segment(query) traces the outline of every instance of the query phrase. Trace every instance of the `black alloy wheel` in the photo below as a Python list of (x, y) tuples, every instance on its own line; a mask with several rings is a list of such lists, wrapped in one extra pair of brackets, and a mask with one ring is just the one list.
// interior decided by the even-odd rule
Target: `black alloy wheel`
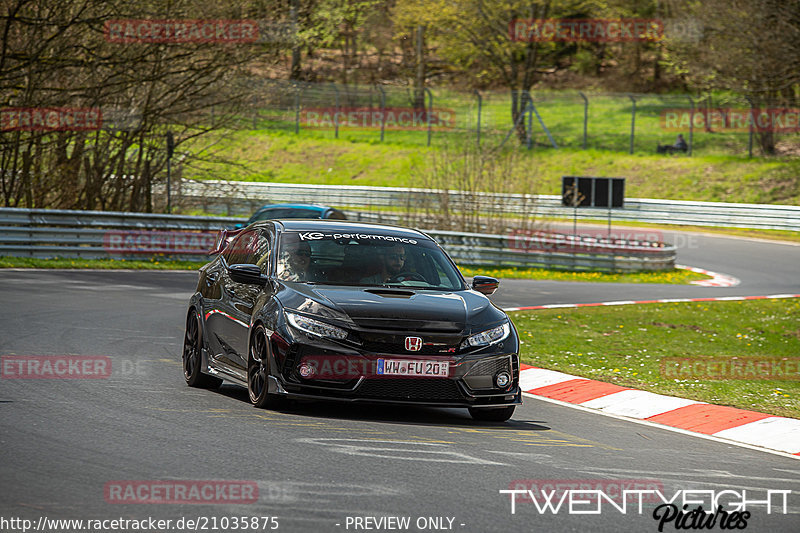
[(199, 316), (193, 309), (188, 312), (185, 333), (182, 360), (184, 377), (188, 385), (192, 387), (203, 388), (217, 388), (223, 383), (221, 379), (202, 373), (201, 369), (202, 363), (202, 336)]
[(269, 366), (267, 341), (266, 332), (263, 326), (259, 324), (255, 329), (252, 335), (250, 344), (247, 367), (247, 386), (250, 400), (253, 405), (259, 408), (267, 408), (271, 403), (272, 399), (268, 393), (268, 386)]

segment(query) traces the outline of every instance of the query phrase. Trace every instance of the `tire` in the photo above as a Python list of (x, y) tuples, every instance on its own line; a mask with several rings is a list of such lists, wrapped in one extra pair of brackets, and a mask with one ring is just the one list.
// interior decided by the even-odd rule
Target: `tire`
[(266, 332), (263, 326), (259, 324), (255, 329), (252, 334), (248, 355), (247, 370), (247, 387), (250, 400), (253, 405), (258, 408), (266, 408), (275, 402), (268, 392), (269, 362), (269, 354), (267, 344)]
[(482, 421), (505, 422), (511, 418), (515, 410), (515, 405), (497, 408), (469, 408), (469, 412), (473, 419)]
[(199, 317), (193, 309), (188, 314), (185, 332), (182, 362), (184, 377), (186, 382), (190, 387), (214, 389), (218, 388), (221, 384), (222, 380), (216, 377), (205, 374), (201, 371), (202, 363), (202, 331)]

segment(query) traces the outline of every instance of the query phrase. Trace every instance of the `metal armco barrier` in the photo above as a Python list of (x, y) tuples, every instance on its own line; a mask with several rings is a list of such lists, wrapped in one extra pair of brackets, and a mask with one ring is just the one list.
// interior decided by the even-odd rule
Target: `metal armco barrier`
[(145, 260), (158, 257), (192, 260), (207, 259), (207, 251), (212, 249), (217, 230), (241, 222), (239, 218), (205, 217), (115, 212), (0, 208), (0, 255), (45, 258), (53, 257), (94, 259), (99, 258), (140, 259)]
[[(533, 204), (536, 217), (578, 218), (584, 220), (608, 220), (608, 210), (604, 208), (580, 208), (575, 214), (573, 209), (561, 206), (561, 195), (530, 195), (494, 193), (467, 193), (463, 191), (446, 191), (429, 189), (357, 186), (337, 186), (229, 181), (200, 181), (184, 180), (179, 188), (184, 203), (202, 206), (208, 211), (248, 214), (265, 203), (315, 203), (340, 207), (357, 211), (366, 207), (393, 208), (404, 211), (409, 206), (419, 208), (438, 205), (438, 199), (446, 192), (451, 209), (458, 210), (462, 204), (473, 208), (477, 202), (479, 209), (489, 212), (515, 214), (523, 216), (530, 215)], [(685, 201), (626, 198), (624, 208), (611, 210), (611, 220), (677, 225), (709, 226), (800, 231), (800, 206)]]
[[(111, 212), (0, 208), (0, 255), (34, 257), (150, 259), (156, 257), (204, 260), (212, 247), (217, 230), (243, 222), (240, 218), (207, 217)], [(486, 235), (433, 230), (426, 232), (437, 239), (458, 264), (466, 266), (525, 267), (609, 272), (674, 269), (676, 250), (674, 246), (660, 244), (605, 241), (601, 238), (586, 238), (570, 239), (566, 237), (535, 235)]]

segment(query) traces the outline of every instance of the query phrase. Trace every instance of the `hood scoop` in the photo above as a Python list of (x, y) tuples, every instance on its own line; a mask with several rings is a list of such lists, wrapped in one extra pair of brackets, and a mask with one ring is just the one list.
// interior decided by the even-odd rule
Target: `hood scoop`
[(364, 293), (365, 292), (388, 298), (397, 298), (408, 299), (415, 295), (415, 292), (411, 291), (394, 289), (365, 289)]

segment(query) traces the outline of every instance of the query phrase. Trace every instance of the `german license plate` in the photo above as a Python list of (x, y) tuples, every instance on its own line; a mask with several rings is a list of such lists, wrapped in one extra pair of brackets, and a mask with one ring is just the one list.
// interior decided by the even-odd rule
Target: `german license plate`
[(378, 359), (377, 372), (378, 375), (422, 376), (437, 377), (449, 377), (449, 362), (445, 361), (413, 360), (387, 359)]

